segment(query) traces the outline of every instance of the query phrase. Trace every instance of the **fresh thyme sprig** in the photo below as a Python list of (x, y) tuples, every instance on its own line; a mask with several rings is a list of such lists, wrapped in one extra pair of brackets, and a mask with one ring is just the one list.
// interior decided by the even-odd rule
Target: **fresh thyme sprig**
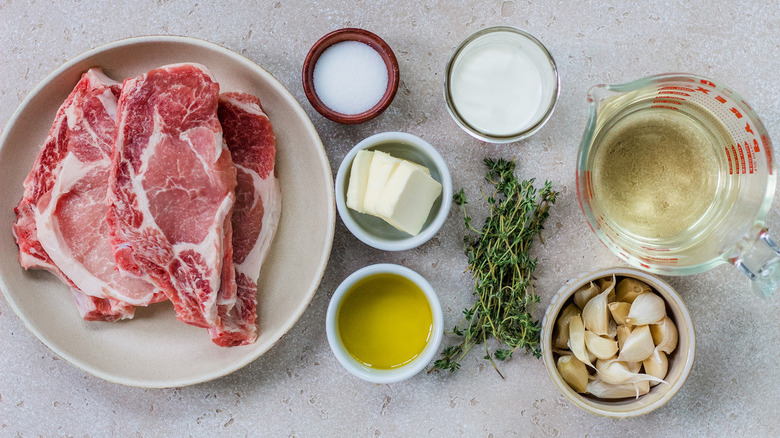
[[(538, 358), (542, 354), (539, 345), (541, 328), (539, 322), (533, 318), (534, 304), (539, 302), (539, 297), (535, 294), (532, 275), (537, 263), (529, 254), (535, 236), (540, 234), (550, 206), (555, 203), (557, 192), (553, 191), (549, 181), (538, 191), (534, 186), (534, 179), (519, 181), (514, 174), (515, 162), (502, 159), (495, 160), (487, 158), (483, 161), (488, 168), (486, 180), (495, 187), (493, 193), (485, 198), (491, 210), (480, 231), (473, 227), (465, 208), (467, 203), (462, 189), (453, 196), (454, 203), (462, 207), (467, 234), (464, 238), (465, 250), (468, 257), (468, 269), (473, 273), (475, 302), (473, 306), (463, 311), (464, 316), (461, 322), (453, 328), (453, 334), (461, 338), (460, 344), (446, 347), (442, 352), (442, 358), (435, 361), (433, 369), (456, 371), (460, 366), (460, 362), (475, 345), (484, 344), (487, 358), (503, 379), (493, 359), (502, 360), (509, 359), (516, 350), (523, 348)], [(492, 337), (508, 348), (498, 348), (491, 355), (486, 341)]]

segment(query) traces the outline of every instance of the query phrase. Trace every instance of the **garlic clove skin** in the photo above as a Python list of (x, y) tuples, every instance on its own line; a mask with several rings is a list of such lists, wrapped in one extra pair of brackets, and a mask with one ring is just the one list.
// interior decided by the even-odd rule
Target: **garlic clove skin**
[(625, 325), (628, 314), (631, 307), (631, 303), (616, 301), (608, 304), (608, 308), (614, 320), (617, 325)]
[(628, 337), (632, 331), (632, 327), (627, 325), (621, 325), (617, 327), (617, 339), (619, 350), (622, 350), (624, 347), (625, 341)]
[(632, 278), (624, 278), (616, 285), (616, 301), (620, 302), (633, 303), (636, 297), (643, 293), (647, 293), (652, 292), (652, 288), (647, 284), (639, 280)]
[(643, 361), (652, 355), (655, 348), (649, 326), (643, 325), (633, 329), (624, 342), (617, 360), (629, 362), (639, 362)]
[(580, 309), (574, 304), (570, 303), (560, 313), (556, 322), (553, 334), (552, 344), (554, 348), (558, 348), (560, 349), (567, 348), (567, 344), (569, 337), (569, 321), (572, 316), (579, 316), (581, 313)]
[(652, 375), (632, 372), (629, 369), (627, 363), (614, 359), (608, 360), (597, 360), (596, 365), (598, 376), (603, 382), (613, 384), (636, 383), (643, 381), (648, 381), (660, 383), (664, 381)]
[(600, 336), (606, 336), (609, 332), (609, 323), (610, 317), (608, 307), (608, 301), (609, 295), (612, 291), (611, 286), (588, 301), (582, 311), (582, 318), (586, 329)]
[(582, 319), (580, 316), (571, 316), (569, 323), (569, 336), (568, 347), (579, 360), (589, 366), (593, 367), (593, 363), (589, 358), (587, 350), (585, 346), (585, 331)]
[(666, 309), (664, 299), (653, 293), (643, 293), (636, 297), (631, 306), (628, 314), (626, 318), (626, 323), (630, 325), (636, 325), (636, 326), (659, 323), (666, 315)]
[[(646, 374), (653, 376), (659, 379), (663, 379), (666, 377), (668, 370), (668, 359), (666, 354), (658, 348), (656, 348), (651, 356), (643, 361), (642, 363), (644, 367)], [(650, 386), (654, 386), (662, 382), (651, 382)]]
[(557, 368), (561, 376), (572, 389), (579, 393), (584, 393), (587, 389), (589, 378), (588, 372), (585, 364), (576, 358), (575, 356), (570, 355), (558, 357)]
[(642, 366), (642, 362), (626, 362), (626, 365), (629, 371), (633, 373), (639, 373), (641, 370)]
[(581, 309), (583, 309), (587, 303), (590, 300), (601, 292), (600, 288), (592, 282), (588, 283), (590, 284), (584, 286), (577, 290), (574, 294), (574, 301), (577, 306)]
[(586, 330), (585, 333), (585, 345), (588, 350), (599, 359), (610, 359), (617, 353), (618, 349), (617, 342), (611, 339), (606, 339)]
[(678, 331), (673, 321), (667, 315), (662, 321), (656, 324), (650, 325), (651, 334), (657, 349), (667, 354), (671, 354), (676, 348), (678, 341)]
[(588, 383), (587, 392), (598, 398), (607, 399), (614, 399), (632, 397), (638, 398), (641, 395), (648, 394), (650, 387), (648, 381), (637, 382), (636, 384), (622, 384), (616, 385), (606, 383), (597, 378), (597, 379)]

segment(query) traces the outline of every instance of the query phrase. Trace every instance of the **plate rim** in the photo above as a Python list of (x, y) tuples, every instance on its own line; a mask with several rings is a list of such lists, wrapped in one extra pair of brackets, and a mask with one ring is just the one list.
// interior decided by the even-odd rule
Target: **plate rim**
[(14, 111), (0, 134), (0, 151), (6, 144), (10, 130), (36, 95), (54, 79), (70, 68), (88, 58), (109, 50), (131, 45), (156, 42), (189, 44), (216, 51), (246, 66), (273, 83), (285, 99), (290, 102), (293, 109), (302, 119), (315, 138), (318, 147), (316, 151), (328, 182), (326, 189), (328, 196), (326, 246), (319, 261), (317, 275), (312, 279), (311, 290), (306, 294), (304, 299), (291, 315), (289, 322), (283, 325), (279, 335), (271, 339), (267, 346), (259, 349), (227, 367), (194, 378), (150, 379), (122, 377), (90, 366), (80, 359), (62, 351), (46, 340), (42, 333), (30, 324), (9, 292), (4, 278), (0, 275), (0, 290), (9, 306), (23, 324), (26, 330), (32, 334), (53, 353), (71, 365), (86, 373), (113, 383), (140, 388), (168, 388), (188, 386), (206, 382), (228, 375), (255, 361), (279, 342), (297, 323), (314, 298), (326, 271), (332, 249), (335, 233), (335, 192), (331, 167), (320, 136), (312, 121), (292, 94), (279, 80), (261, 66), (248, 58), (219, 44), (195, 37), (176, 35), (144, 35), (119, 39), (93, 47), (66, 61), (41, 80), (34, 88), (30, 90)]

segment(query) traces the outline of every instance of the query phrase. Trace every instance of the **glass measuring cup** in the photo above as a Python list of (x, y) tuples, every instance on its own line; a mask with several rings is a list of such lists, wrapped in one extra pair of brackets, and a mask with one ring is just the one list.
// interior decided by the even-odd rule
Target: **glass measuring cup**
[(606, 246), (629, 264), (663, 275), (687, 275), (702, 272), (722, 263), (731, 262), (751, 279), (754, 292), (767, 297), (780, 287), (780, 252), (763, 225), (774, 194), (776, 179), (771, 143), (765, 127), (748, 103), (732, 90), (713, 80), (690, 74), (662, 74), (619, 85), (597, 85), (589, 90), (590, 115), (580, 146), (577, 164), (577, 184), (579, 201), (590, 227)]

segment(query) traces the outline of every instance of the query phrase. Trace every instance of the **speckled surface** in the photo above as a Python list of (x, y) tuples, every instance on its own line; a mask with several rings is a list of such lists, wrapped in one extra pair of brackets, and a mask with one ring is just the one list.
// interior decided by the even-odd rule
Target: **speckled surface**
[[(334, 171), (350, 146), (376, 132), (398, 130), (420, 135), (439, 149), (451, 167), (455, 188), (463, 186), (471, 199), (476, 199), (483, 173), (483, 156), (517, 158), (521, 176), (551, 179), (561, 194), (549, 219), (545, 244), (533, 248), (539, 260), (536, 287), (541, 299), (538, 317), (561, 284), (578, 273), (620, 263), (589, 231), (576, 199), (574, 160), (586, 117), (585, 93), (591, 84), (623, 82), (660, 72), (689, 71), (719, 79), (741, 93), (762, 117), (772, 137), (780, 139), (780, 35), (780, 12), (760, 1), (658, 2), (604, 2), (458, 1), (433, 3), (398, 0), (373, 2), (333, 1), (224, 2), (160, 1), (113, 2), (101, 1), (56, 2), (1, 0), (0, 9), (0, 127), (4, 125), (28, 91), (61, 63), (89, 48), (124, 37), (148, 34), (176, 34), (200, 37), (228, 47), (259, 63), (277, 77), (299, 100), (319, 130)], [(257, 361), (227, 377), (192, 387), (148, 391), (111, 384), (86, 374), (57, 358), (29, 333), (2, 298), (0, 308), (0, 436), (450, 436), (778, 436), (780, 313), (780, 297), (762, 301), (752, 296), (742, 275), (727, 265), (696, 276), (667, 278), (687, 302), (697, 333), (696, 361), (686, 385), (665, 407), (640, 418), (619, 421), (590, 416), (569, 404), (550, 382), (541, 361), (521, 354), (501, 366), (505, 382), (476, 354), (454, 375), (422, 374), (402, 383), (375, 386), (354, 378), (342, 369), (328, 348), (323, 325), (328, 299), (339, 282), (359, 267), (378, 262), (400, 263), (422, 273), (438, 291), (445, 310), (446, 326), (452, 326), (471, 299), (461, 242), (463, 226), (455, 209), (437, 237), (414, 251), (383, 253), (361, 244), (338, 220), (332, 256), (320, 288), (304, 316), (284, 339)], [(446, 111), (441, 89), (444, 66), (452, 49), (470, 33), (493, 23), (522, 26), (546, 44), (557, 61), (563, 87), (555, 114), (541, 131), (527, 141), (503, 146), (483, 145), (459, 130)], [(379, 34), (395, 50), (402, 74), (398, 97), (384, 115), (362, 126), (342, 126), (324, 119), (306, 102), (300, 81), (301, 63), (311, 44), (328, 31), (347, 26), (362, 27)], [(780, 217), (775, 206), (767, 218), (770, 229), (780, 231)]]

